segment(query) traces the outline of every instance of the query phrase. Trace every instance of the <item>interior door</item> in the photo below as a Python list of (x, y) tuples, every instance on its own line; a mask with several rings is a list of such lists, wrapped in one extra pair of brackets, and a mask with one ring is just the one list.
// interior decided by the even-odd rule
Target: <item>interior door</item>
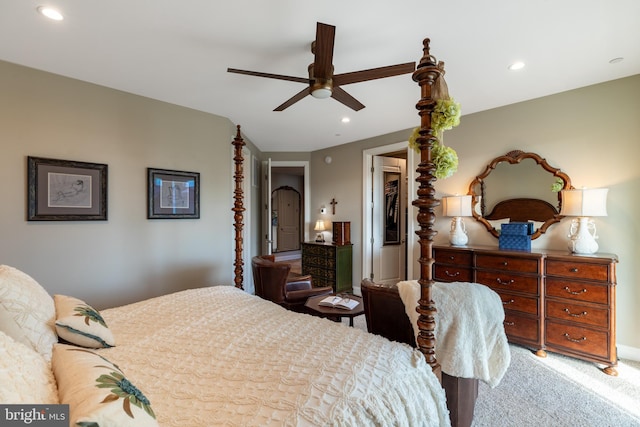
[(277, 242), (276, 249), (278, 252), (300, 250), (300, 194), (292, 188), (280, 188), (275, 191), (278, 196), (273, 200), (277, 200), (278, 223), (277, 228)]
[(406, 240), (405, 236), (407, 199), (406, 178), (406, 159), (378, 156), (372, 156), (372, 240), (372, 266), (373, 280), (377, 283), (395, 283), (406, 279)]
[(262, 162), (262, 173), (263, 177), (262, 182), (262, 202), (263, 206), (262, 213), (262, 227), (263, 231), (262, 248), (262, 254), (267, 255), (272, 253), (272, 245), (273, 241), (272, 236), (272, 216), (271, 193), (271, 158), (266, 159), (268, 160)]

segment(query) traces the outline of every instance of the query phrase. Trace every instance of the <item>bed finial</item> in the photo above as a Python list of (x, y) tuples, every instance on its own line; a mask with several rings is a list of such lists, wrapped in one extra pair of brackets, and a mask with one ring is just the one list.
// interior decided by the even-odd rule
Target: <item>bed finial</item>
[(243, 213), (245, 209), (243, 205), (243, 190), (242, 186), (244, 174), (243, 171), (243, 162), (242, 149), (246, 145), (242, 138), (240, 130), (241, 126), (237, 124), (237, 132), (232, 144), (234, 147), (234, 155), (235, 169), (234, 178), (235, 182), (234, 199), (234, 206), (232, 209), (234, 212), (235, 242), (234, 281), (237, 288), (243, 289), (243, 242), (242, 234), (243, 226)]
[(444, 71), (443, 62), (439, 67), (436, 58), (430, 55), (430, 39), (425, 38), (423, 42), (423, 55), (415, 72), (412, 77), (419, 85), (421, 89), (421, 97), (416, 106), (419, 112), (421, 123), (417, 140), (420, 150), (420, 162), (417, 168), (419, 175), (416, 179), (419, 185), (417, 192), (417, 198), (411, 203), (418, 208), (417, 221), (420, 229), (415, 232), (419, 236), (420, 254), (420, 277), (418, 281), (421, 287), (421, 296), (416, 309), (420, 315), (418, 322), (419, 333), (417, 339), (417, 346), (424, 355), (427, 362), (439, 378), (441, 377), (440, 366), (435, 357), (435, 321), (436, 307), (432, 297), (432, 286), (434, 282), (432, 276), (432, 266), (434, 261), (432, 255), (433, 239), (438, 232), (434, 230), (435, 216), (434, 209), (441, 204), (435, 197), (435, 189), (433, 184), (436, 179), (435, 174), (435, 166), (432, 161), (431, 150), (437, 138), (431, 124), (431, 114), (436, 104), (433, 93), (435, 83)]

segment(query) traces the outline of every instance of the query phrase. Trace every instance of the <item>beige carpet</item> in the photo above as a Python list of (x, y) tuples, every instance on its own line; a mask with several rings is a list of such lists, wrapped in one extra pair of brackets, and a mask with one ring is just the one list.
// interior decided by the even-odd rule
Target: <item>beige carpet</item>
[[(473, 427), (528, 426), (559, 427), (625, 427), (640, 426), (640, 362), (620, 361), (618, 369), (619, 377), (611, 377), (601, 372), (597, 366), (591, 363), (551, 353), (545, 358), (540, 358), (527, 349), (516, 345), (511, 345), (512, 362), (500, 385), (493, 389), (481, 382), (474, 415)], [(358, 316), (354, 321), (354, 326), (366, 330), (365, 316)]]

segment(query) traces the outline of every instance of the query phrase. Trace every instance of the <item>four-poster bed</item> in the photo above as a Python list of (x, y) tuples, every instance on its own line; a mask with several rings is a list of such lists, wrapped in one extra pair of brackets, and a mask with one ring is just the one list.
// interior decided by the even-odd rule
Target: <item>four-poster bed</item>
[[(430, 151), (434, 138), (429, 116), (434, 104), (430, 91), (442, 72), (424, 40), (424, 54), (413, 77), (421, 86), (422, 96), (417, 106), (421, 119), (419, 143), (421, 151), (419, 186), (417, 200), (421, 267), (417, 350), (355, 328), (345, 327), (325, 319), (288, 311), (277, 305), (243, 291), (243, 176), (242, 139), (239, 125), (234, 142), (235, 182), (234, 203), (235, 239), (234, 286), (216, 286), (190, 289), (98, 312), (80, 300), (51, 295), (29, 276), (9, 266), (0, 266), (0, 370), (2, 403), (70, 404), (69, 425), (168, 426), (239, 425), (407, 425), (446, 426), (450, 424), (445, 394), (439, 381), (440, 366), (435, 356), (435, 304), (432, 297), (431, 256), (436, 201)], [(59, 342), (58, 331), (69, 318), (75, 323), (65, 333), (65, 344)]]

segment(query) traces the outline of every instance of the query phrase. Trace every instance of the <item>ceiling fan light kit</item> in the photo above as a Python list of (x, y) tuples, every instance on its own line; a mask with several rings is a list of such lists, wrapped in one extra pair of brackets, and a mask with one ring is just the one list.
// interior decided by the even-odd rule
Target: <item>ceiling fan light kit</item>
[(314, 62), (308, 66), (309, 79), (304, 78), (228, 68), (228, 72), (308, 84), (308, 87), (302, 90), (274, 109), (274, 111), (282, 111), (310, 94), (314, 97), (320, 99), (332, 98), (357, 112), (365, 106), (339, 86), (415, 72), (415, 62), (408, 63), (334, 75), (334, 68), (332, 63), (335, 34), (335, 26), (324, 24), (317, 22), (316, 38), (311, 44), (311, 51), (314, 56)]

